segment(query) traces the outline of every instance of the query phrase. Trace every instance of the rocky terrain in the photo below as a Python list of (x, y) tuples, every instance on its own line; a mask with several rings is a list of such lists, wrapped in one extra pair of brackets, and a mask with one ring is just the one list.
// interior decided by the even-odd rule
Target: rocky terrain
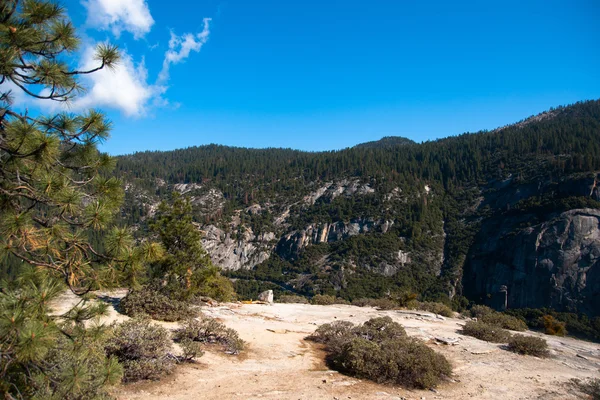
[[(568, 383), (572, 378), (583, 379), (597, 376), (600, 365), (600, 349), (599, 345), (570, 338), (554, 337), (531, 332), (525, 334), (543, 337), (549, 342), (551, 357), (543, 359), (508, 352), (500, 345), (488, 343), (461, 334), (460, 329), (466, 320), (454, 318), (446, 318), (425, 312), (411, 311), (379, 311), (375, 309), (341, 305), (325, 306), (294, 304), (251, 304), (230, 303), (204, 308), (203, 312), (234, 328), (247, 343), (247, 349), (240, 356), (230, 356), (209, 348), (204, 356), (194, 363), (180, 365), (174, 375), (157, 382), (150, 381), (119, 387), (115, 393), (120, 400), (187, 399), (374, 399), (574, 399), (583, 397)], [(423, 340), (450, 360), (454, 369), (454, 376), (433, 391), (408, 390), (401, 387), (381, 385), (343, 375), (328, 368), (324, 361), (324, 352), (316, 345), (303, 339), (315, 330), (318, 325), (336, 320), (347, 320), (358, 324), (373, 317), (388, 315), (404, 326), (408, 334)], [(127, 319), (112, 308), (105, 322)], [(64, 309), (76, 299), (68, 293), (60, 302), (60, 307)], [(159, 323), (171, 329), (175, 328), (177, 323)], [(113, 298), (123, 296), (124, 292), (109, 294)]]

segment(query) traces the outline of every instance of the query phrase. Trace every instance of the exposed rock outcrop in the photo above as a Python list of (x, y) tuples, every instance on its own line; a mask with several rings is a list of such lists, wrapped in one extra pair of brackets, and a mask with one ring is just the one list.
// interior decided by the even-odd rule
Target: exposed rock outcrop
[(360, 218), (354, 219), (349, 222), (344, 222), (340, 221), (335, 223), (310, 224), (305, 229), (293, 231), (282, 236), (277, 246), (277, 253), (286, 258), (295, 258), (307, 246), (311, 244), (328, 243), (344, 239), (348, 237), (377, 231), (378, 232), (386, 233), (395, 221), (367, 219)]
[(250, 269), (268, 259), (274, 248), (274, 244), (275, 234), (271, 232), (261, 234), (257, 236), (249, 229), (239, 236), (223, 230), (213, 225), (208, 225), (204, 227), (204, 236), (202, 240), (202, 244), (209, 254), (214, 264), (223, 269), (230, 270), (236, 270), (242, 268), (246, 268)]
[(600, 315), (600, 209), (575, 209), (548, 217), (545, 222), (521, 229), (515, 227), (527, 222), (528, 215), (512, 218), (503, 218), (486, 223), (479, 234), (466, 265), (464, 278), (465, 292), (467, 296), (484, 300), (493, 298), (505, 285), (507, 292), (507, 304), (509, 308), (533, 307), (550, 307), (560, 310), (581, 311), (594, 315)]
[(373, 193), (376, 191), (368, 184), (362, 183), (357, 179), (345, 179), (335, 182), (328, 182), (319, 187), (308, 195), (303, 199), (306, 204), (313, 205), (321, 198), (325, 198), (330, 201), (341, 195), (345, 196), (362, 195)]

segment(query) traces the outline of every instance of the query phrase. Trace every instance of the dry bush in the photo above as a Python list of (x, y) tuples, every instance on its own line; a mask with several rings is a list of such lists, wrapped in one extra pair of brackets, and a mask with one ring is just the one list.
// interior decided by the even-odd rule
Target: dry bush
[(157, 379), (171, 372), (175, 363), (175, 358), (171, 355), (172, 345), (169, 333), (164, 327), (153, 325), (149, 319), (135, 318), (117, 325), (113, 329), (112, 335), (105, 348), (108, 355), (117, 357), (124, 369), (124, 381), (131, 382), (146, 379)]
[(303, 304), (307, 304), (309, 303), (308, 299), (302, 296), (294, 295), (281, 295), (277, 300), (276, 302), (281, 303), (292, 303)]
[(565, 336), (567, 333), (566, 327), (566, 323), (556, 320), (553, 316), (549, 315), (545, 315), (540, 318), (540, 323), (545, 327), (545, 333), (549, 335), (560, 336)]
[(526, 355), (531, 355), (540, 357), (544, 357), (548, 355), (548, 346), (546, 340), (541, 338), (517, 334), (512, 336), (508, 342), (508, 349), (513, 352)]
[(508, 331), (502, 328), (479, 321), (468, 321), (462, 329), (462, 333), (466, 335), (471, 336), (484, 341), (496, 343), (506, 343), (509, 339), (511, 335)]
[(506, 314), (499, 312), (495, 311), (491, 314), (486, 315), (480, 320), (486, 323), (492, 325), (502, 328), (517, 331), (527, 331), (527, 324), (522, 320), (516, 317)]
[(500, 312), (496, 311), (489, 307), (482, 305), (474, 305), (469, 311), (467, 315), (471, 317), (476, 318), (480, 321), (487, 323), (487, 324), (506, 329), (517, 331), (524, 331), (528, 328), (526, 323), (522, 319)]
[(476, 319), (480, 320), (485, 316), (496, 312), (496, 311), (489, 307), (484, 305), (474, 305), (467, 313), (468, 317), (478, 318)]
[(431, 388), (437, 385), (443, 377), (448, 376), (452, 373), (452, 367), (444, 356), (435, 352), (417, 339), (404, 337), (391, 340), (386, 340), (380, 343), (373, 342), (366, 339), (356, 337), (342, 344), (339, 351), (332, 355), (332, 365), (337, 369), (351, 374), (358, 377), (365, 378), (381, 383), (397, 384), (424, 389)]
[(399, 308), (399, 304), (395, 301), (391, 299), (387, 298), (374, 299), (370, 298), (363, 298), (359, 299), (353, 300), (351, 304), (355, 306), (362, 307), (370, 307), (377, 308), (383, 310), (390, 310)]
[(388, 317), (380, 317), (369, 320), (362, 325), (356, 326), (347, 321), (337, 321), (330, 324), (321, 325), (314, 334), (307, 338), (324, 344), (328, 353), (328, 360), (332, 367), (338, 370), (354, 376), (365, 378), (382, 383), (397, 384), (424, 389), (436, 386), (442, 378), (451, 374), (452, 368), (447, 359), (442, 355), (437, 353), (418, 340), (408, 337), (403, 327)]
[(349, 302), (341, 298), (339, 298), (329, 295), (315, 295), (311, 300), (311, 304), (316, 305), (324, 305), (345, 304), (349, 304)]
[(334, 321), (334, 322), (321, 325), (317, 328), (313, 334), (307, 337), (307, 339), (316, 342), (325, 344), (331, 341), (349, 334), (354, 327), (354, 324), (348, 321)]
[(151, 287), (145, 287), (141, 289), (130, 291), (128, 295), (121, 300), (119, 307), (125, 314), (131, 317), (142, 316), (146, 315), (153, 319), (172, 322), (186, 319), (197, 315), (197, 311), (191, 308), (190, 304), (185, 302), (172, 299), (161, 293)]
[(572, 379), (570, 382), (571, 386), (574, 386), (576, 390), (588, 396), (589, 400), (600, 400), (600, 381), (599, 377), (594, 379), (589, 379), (584, 381), (577, 379)]
[(175, 331), (174, 339), (179, 343), (183, 343), (187, 346), (192, 346), (189, 341), (206, 344), (218, 344), (223, 346), (224, 351), (230, 354), (239, 354), (243, 349), (245, 344), (236, 331), (227, 327), (215, 319), (207, 317), (203, 317), (200, 319), (191, 318), (185, 321), (180, 328)]
[(185, 337), (178, 341), (182, 351), (182, 360), (189, 362), (204, 355), (201, 343)]
[(441, 315), (447, 317), (453, 317), (454, 313), (452, 309), (446, 305), (442, 303), (436, 302), (424, 302), (412, 301), (407, 304), (408, 309), (421, 310), (426, 311)]

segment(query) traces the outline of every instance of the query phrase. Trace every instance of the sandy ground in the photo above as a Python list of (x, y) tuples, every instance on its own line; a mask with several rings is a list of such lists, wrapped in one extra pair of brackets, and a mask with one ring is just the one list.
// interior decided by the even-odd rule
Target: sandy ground
[[(548, 341), (552, 356), (546, 359), (518, 355), (504, 350), (501, 345), (487, 343), (458, 333), (465, 320), (439, 317), (425, 312), (387, 311), (343, 305), (321, 306), (294, 304), (281, 304), (267, 305), (224, 304), (219, 306), (203, 308), (204, 314), (217, 318), (229, 327), (236, 329), (247, 344), (247, 349), (239, 356), (226, 355), (210, 347), (196, 363), (180, 365), (174, 374), (158, 382), (146, 382), (120, 386), (115, 393), (120, 400), (139, 399), (147, 400), (160, 399), (190, 400), (195, 399), (432, 399), (571, 399), (582, 398), (566, 383), (572, 378), (598, 377), (600, 369), (600, 345), (569, 338), (559, 338), (532, 332), (526, 334), (542, 336)], [(324, 352), (316, 345), (303, 339), (319, 325), (336, 320), (348, 320), (358, 324), (373, 317), (388, 315), (405, 327), (409, 335), (421, 338), (451, 361), (454, 368), (453, 379), (444, 383), (434, 391), (415, 391), (399, 387), (380, 385), (346, 376), (328, 369), (324, 362)], [(437, 343), (435, 337), (456, 338), (458, 343), (450, 346)], [(111, 308), (107, 321), (127, 319)], [(67, 295), (61, 303), (64, 308), (70, 301)], [(173, 330), (177, 324), (160, 323)], [(123, 292), (110, 295), (120, 297)]]

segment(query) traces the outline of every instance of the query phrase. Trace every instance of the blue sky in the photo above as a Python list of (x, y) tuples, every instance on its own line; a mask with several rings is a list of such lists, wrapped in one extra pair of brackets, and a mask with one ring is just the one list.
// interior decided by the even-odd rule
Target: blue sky
[(418, 1), (382, 0), (359, 1), (311, 0), (296, 1), (258, 0), (84, 0), (63, 1), (84, 39), (84, 49), (106, 39), (119, 45), (126, 57), (116, 76), (101, 75), (87, 82), (92, 90), (73, 108), (93, 106), (105, 110), (115, 125), (111, 139), (101, 147), (113, 155), (145, 150), (164, 150), (211, 143), (251, 147), (288, 147), (306, 150), (338, 149), (390, 135), (404, 136), (420, 141), (505, 125), (555, 106), (600, 97), (600, 3), (595, 0), (549, 1)]

